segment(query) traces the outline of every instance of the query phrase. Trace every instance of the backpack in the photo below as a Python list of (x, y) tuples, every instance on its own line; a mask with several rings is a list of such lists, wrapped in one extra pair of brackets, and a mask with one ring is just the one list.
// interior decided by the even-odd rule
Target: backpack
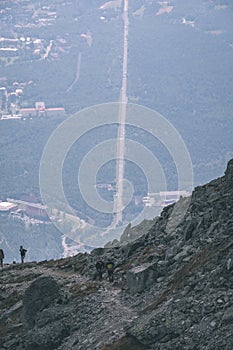
[(107, 262), (106, 267), (108, 270), (112, 270), (114, 267), (114, 266), (113, 262)]

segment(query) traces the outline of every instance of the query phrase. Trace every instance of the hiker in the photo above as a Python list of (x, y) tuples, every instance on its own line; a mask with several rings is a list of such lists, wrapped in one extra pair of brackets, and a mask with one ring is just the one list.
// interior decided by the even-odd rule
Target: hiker
[(3, 263), (4, 255), (3, 249), (0, 249), (0, 266), (3, 267)]
[(105, 264), (108, 274), (109, 282), (112, 283), (114, 279), (113, 273), (114, 271), (114, 263), (111, 259), (108, 259), (107, 263), (106, 261), (106, 266)]
[(21, 244), (19, 251), (20, 251), (21, 258), (21, 262), (23, 265), (24, 261), (25, 255), (27, 251), (26, 248), (25, 250)]
[(99, 279), (100, 282), (102, 279), (102, 277), (104, 269), (104, 263), (101, 258), (96, 262), (96, 265), (95, 265)]

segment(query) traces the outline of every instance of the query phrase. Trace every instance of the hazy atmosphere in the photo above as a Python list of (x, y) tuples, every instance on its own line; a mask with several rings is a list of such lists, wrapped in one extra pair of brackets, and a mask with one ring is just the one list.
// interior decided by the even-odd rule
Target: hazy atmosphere
[(0, 141), (1, 180), (0, 185), (1, 212), (0, 241), (6, 255), (5, 262), (19, 261), (19, 244), (27, 246), (29, 260), (39, 260), (72, 255), (80, 251), (88, 250), (119, 238), (128, 224), (137, 225), (144, 219), (153, 220), (165, 205), (173, 203), (181, 196), (189, 196), (194, 187), (223, 175), (227, 162), (232, 156), (233, 53), (232, 3), (228, 0), (192, 0), (154, 1), (150, 0), (118, 1), (83, 0), (21, 1), (0, 2), (0, 100), (1, 104)]
[(0, 0), (0, 309), (0, 350), (233, 350), (233, 342), (233, 121), (233, 0)]

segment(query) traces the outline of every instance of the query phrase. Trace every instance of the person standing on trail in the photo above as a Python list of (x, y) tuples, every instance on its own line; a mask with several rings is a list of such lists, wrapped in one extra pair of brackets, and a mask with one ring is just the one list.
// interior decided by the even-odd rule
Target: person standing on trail
[(21, 244), (19, 251), (20, 251), (21, 258), (21, 262), (23, 265), (24, 261), (25, 255), (27, 251), (26, 248), (25, 250)]
[(0, 249), (0, 266), (3, 267), (3, 263), (4, 255), (3, 249)]
[(96, 262), (96, 263), (95, 267), (96, 265), (97, 274), (99, 278), (99, 281), (103, 280), (102, 279), (102, 277), (104, 269), (104, 263), (101, 258)]
[(112, 283), (114, 279), (113, 272), (114, 274), (114, 264), (113, 260), (109, 259), (108, 260), (105, 265), (108, 273), (109, 282)]

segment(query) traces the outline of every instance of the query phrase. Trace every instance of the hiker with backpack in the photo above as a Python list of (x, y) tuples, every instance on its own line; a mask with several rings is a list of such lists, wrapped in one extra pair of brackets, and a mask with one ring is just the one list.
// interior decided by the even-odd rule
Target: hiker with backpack
[(104, 269), (104, 263), (101, 258), (96, 262), (95, 268), (96, 267), (98, 278), (99, 276), (99, 281), (103, 280), (102, 279), (102, 277)]
[(113, 276), (114, 270), (114, 263), (112, 259), (108, 259), (105, 265), (106, 268), (108, 273), (109, 282), (112, 283), (114, 280), (114, 274)]
[(20, 251), (21, 258), (21, 262), (23, 265), (24, 261), (25, 255), (27, 251), (26, 248), (25, 250), (21, 244), (19, 251)]
[(3, 249), (0, 249), (0, 266), (3, 267), (3, 263), (4, 255)]

